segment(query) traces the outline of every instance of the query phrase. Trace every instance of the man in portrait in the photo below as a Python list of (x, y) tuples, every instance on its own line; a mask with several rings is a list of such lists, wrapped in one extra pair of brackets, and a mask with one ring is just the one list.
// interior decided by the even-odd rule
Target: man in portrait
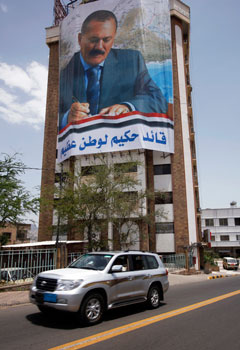
[(149, 74), (143, 58), (140, 52), (136, 50), (126, 49), (112, 49), (117, 31), (118, 22), (112, 11), (100, 10), (89, 15), (84, 21), (82, 25), (81, 31), (78, 35), (78, 40), (80, 47), (80, 51), (75, 53), (65, 68), (61, 71), (60, 78), (60, 102), (59, 106), (60, 124), (60, 130), (69, 123), (79, 121), (83, 118), (92, 115), (106, 115), (115, 116), (133, 111), (138, 111), (144, 113), (167, 113), (168, 104), (159, 87), (154, 83)]

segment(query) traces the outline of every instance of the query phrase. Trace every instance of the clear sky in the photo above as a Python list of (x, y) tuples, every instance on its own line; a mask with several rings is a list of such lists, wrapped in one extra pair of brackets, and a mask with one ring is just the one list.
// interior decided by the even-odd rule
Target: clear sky
[(200, 202), (201, 208), (218, 208), (229, 207), (229, 203), (234, 200), (240, 205), (240, 139), (239, 135), (240, 123), (240, 111), (239, 107), (240, 95), (240, 43), (239, 36), (240, 32), (239, 25), (240, 1), (236, 0), (186, 0), (185, 3), (191, 7), (191, 48), (190, 65), (193, 107), (196, 135), (198, 173), (200, 184)]
[[(210, 208), (229, 207), (229, 203), (234, 200), (240, 205), (239, 175), (240, 171), (240, 139), (239, 135), (240, 123), (240, 110), (238, 104), (240, 100), (240, 59), (239, 22), (240, 0), (185, 0), (184, 2), (191, 7), (191, 37), (190, 76), (193, 89), (192, 96), (196, 138), (198, 171), (200, 186), (200, 202), (201, 208)], [(22, 154), (22, 160), (27, 166), (41, 169), (43, 140), (48, 58), (49, 50), (45, 43), (45, 28), (53, 25), (53, 0), (0, 0), (0, 118), (1, 122), (0, 135), (0, 152), (11, 154), (17, 152)], [(23, 178), (28, 188), (35, 192), (34, 187), (40, 186), (41, 172), (37, 170), (28, 170)]]

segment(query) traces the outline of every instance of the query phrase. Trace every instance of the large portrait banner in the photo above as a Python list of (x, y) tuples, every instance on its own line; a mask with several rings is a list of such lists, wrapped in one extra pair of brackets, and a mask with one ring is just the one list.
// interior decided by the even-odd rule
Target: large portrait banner
[(58, 162), (62, 162), (71, 156), (140, 149), (146, 149), (174, 153), (173, 92), (170, 21), (169, 0), (100, 0), (76, 6), (61, 23), (60, 30), (60, 79), (59, 104)]

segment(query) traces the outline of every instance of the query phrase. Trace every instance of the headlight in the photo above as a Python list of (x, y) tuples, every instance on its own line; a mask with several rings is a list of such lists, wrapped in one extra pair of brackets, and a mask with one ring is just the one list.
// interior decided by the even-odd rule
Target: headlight
[(62, 291), (66, 291), (74, 289), (80, 286), (80, 284), (84, 281), (82, 280), (70, 280), (60, 279), (58, 280), (57, 289), (55, 290)]

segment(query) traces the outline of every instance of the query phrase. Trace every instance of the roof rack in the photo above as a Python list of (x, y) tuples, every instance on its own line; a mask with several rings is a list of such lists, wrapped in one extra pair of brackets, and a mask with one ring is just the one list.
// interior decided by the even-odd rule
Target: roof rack
[(137, 250), (131, 249), (126, 249), (128, 250), (124, 250), (124, 252), (131, 252), (132, 251), (137, 252), (141, 252), (145, 253), (147, 251), (143, 250), (139, 250), (135, 249)]

